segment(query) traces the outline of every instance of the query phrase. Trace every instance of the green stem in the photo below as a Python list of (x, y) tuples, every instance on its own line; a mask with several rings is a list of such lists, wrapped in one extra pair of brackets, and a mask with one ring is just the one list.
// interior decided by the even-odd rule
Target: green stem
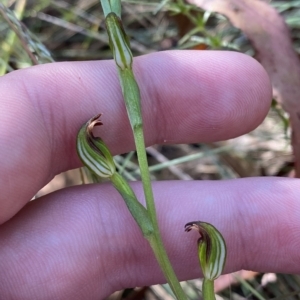
[(132, 189), (125, 179), (120, 175), (118, 173), (114, 173), (110, 178), (114, 186), (119, 192), (124, 199), (127, 206), (132, 215), (139, 226), (144, 236), (148, 241), (163, 272), (168, 281), (170, 286), (174, 293), (177, 299), (181, 300), (186, 299), (185, 295), (182, 290), (180, 285), (172, 268), (166, 252), (164, 248), (158, 228), (157, 223), (153, 223), (153, 218), (145, 208), (140, 203), (137, 199)]
[(131, 214), (139, 226), (144, 236), (144, 237), (148, 239), (148, 237), (153, 236), (154, 230), (151, 220), (147, 211), (143, 205), (138, 201), (131, 187), (123, 177), (116, 172), (110, 177), (110, 178), (115, 188), (116, 188), (123, 198)]
[(214, 282), (215, 281), (204, 278), (203, 280), (202, 291), (202, 296), (203, 300), (216, 300), (214, 292)]
[(110, 12), (114, 12), (115, 14), (121, 18), (121, 1), (119, 0), (100, 0), (103, 10), (105, 18)]
[(152, 188), (151, 185), (150, 172), (149, 172), (145, 146), (144, 141), (144, 137), (142, 127), (137, 127), (134, 131), (135, 141), (142, 180), (147, 207), (147, 210), (151, 219), (154, 229), (154, 239), (148, 240), (155, 254), (156, 258), (159, 263), (164, 274), (167, 280), (177, 299), (187, 299), (182, 289), (174, 271), (165, 249), (163, 243), (159, 229), (158, 224)]
[(157, 259), (167, 280), (177, 299), (186, 299), (186, 297), (175, 274), (163, 244), (158, 225), (157, 217), (154, 200), (149, 169), (147, 160), (143, 130), (143, 125), (141, 115), (139, 89), (132, 70), (128, 69), (123, 70), (119, 69), (119, 75), (120, 79), (125, 102), (133, 132), (139, 164), (142, 181), (146, 202), (147, 209), (154, 228), (155, 238), (149, 241)]
[(165, 249), (163, 245), (160, 233), (155, 231), (154, 236), (153, 238), (149, 239), (148, 240), (151, 247), (153, 251), (163, 273), (177, 300), (186, 300), (187, 298), (175, 274)]
[(114, 11), (112, 3), (116, 9), (118, 0), (101, 0), (102, 5), (106, 16), (106, 25), (109, 37), (109, 40), (117, 67), (121, 86), (129, 119), (133, 131), (141, 174), (147, 209), (147, 213), (153, 226), (154, 234), (148, 239), (158, 261), (166, 278), (176, 297), (180, 300), (187, 299), (181, 287), (169, 260), (162, 241), (158, 225), (152, 188), (146, 153), (144, 137), (140, 100), (140, 91), (132, 70), (132, 65), (133, 57), (130, 48), (130, 44), (122, 26), (121, 19), (117, 16), (118, 12)]

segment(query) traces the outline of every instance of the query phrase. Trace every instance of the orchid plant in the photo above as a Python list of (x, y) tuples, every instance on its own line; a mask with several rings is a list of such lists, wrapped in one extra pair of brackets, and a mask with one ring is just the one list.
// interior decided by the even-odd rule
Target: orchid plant
[[(130, 47), (129, 39), (124, 30), (121, 19), (121, 5), (120, 0), (101, 0), (102, 7), (104, 12), (107, 31), (111, 48), (118, 72), (121, 87), (127, 111), (134, 137), (140, 169), (143, 186), (146, 202), (146, 208), (140, 203), (131, 187), (125, 179), (117, 172), (114, 160), (108, 148), (102, 139), (93, 135), (93, 127), (103, 125), (100, 119), (101, 113), (87, 121), (79, 131), (77, 138), (77, 151), (80, 158), (84, 165), (96, 176), (110, 179), (113, 185), (123, 198), (131, 214), (145, 237), (148, 241), (163, 272), (176, 298), (182, 300), (187, 298), (177, 278), (164, 247), (158, 225), (157, 218), (146, 153), (143, 129), (143, 123), (141, 111), (140, 91), (132, 69), (133, 57)], [(211, 300), (215, 299), (213, 286), (213, 281), (222, 273), (226, 258), (226, 244), (220, 232), (210, 224), (202, 222), (191, 222), (185, 225), (185, 230), (197, 229), (200, 234), (198, 242), (198, 251), (199, 259), (203, 274), (205, 278), (203, 282), (203, 296), (204, 300)]]

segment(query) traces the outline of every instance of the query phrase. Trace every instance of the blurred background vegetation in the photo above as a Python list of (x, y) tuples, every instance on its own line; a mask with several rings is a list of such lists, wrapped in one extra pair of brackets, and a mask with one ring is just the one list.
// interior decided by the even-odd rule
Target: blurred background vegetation
[[(98, 0), (1, 0), (0, 7), (0, 76), (17, 69), (28, 67), (32, 65), (60, 61), (98, 60), (111, 58), (104, 22), (104, 18)], [(267, 118), (257, 129), (246, 135), (227, 141), (209, 144), (157, 145), (147, 149), (151, 172), (153, 180), (177, 179), (184, 180), (211, 180), (258, 176), (293, 176), (293, 161), (287, 115), (278, 104), (274, 101)], [(216, 49), (242, 52), (250, 56), (254, 56), (254, 50), (244, 34), (232, 25), (224, 16), (208, 12), (179, 0), (146, 1), (142, 0), (123, 0), (123, 24), (130, 37), (132, 49), (135, 56), (153, 52), (174, 49), (194, 49), (199, 51)], [(220, 277), (216, 285), (219, 299), (299, 299), (300, 291), (300, 276), (267, 273), (261, 274), (245, 271)], [(268, 1), (283, 16), (291, 31), (294, 49), (299, 55), (300, 49), (300, 1), (290, 1)], [(109, 299), (173, 299), (168, 287), (164, 285), (131, 289), (115, 293)], [(93, 180), (88, 173), (72, 170), (57, 176), (37, 194), (36, 198), (60, 188)], [(140, 180), (135, 152), (115, 157), (121, 173), (130, 180)], [(201, 279), (182, 283), (189, 299), (198, 299), (201, 294)]]

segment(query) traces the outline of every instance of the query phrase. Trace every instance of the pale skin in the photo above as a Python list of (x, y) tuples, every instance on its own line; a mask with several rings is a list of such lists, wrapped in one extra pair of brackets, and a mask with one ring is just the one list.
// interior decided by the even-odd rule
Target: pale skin
[[(134, 149), (133, 138), (121, 95), (115, 67), (112, 61), (64, 63), (44, 65), (15, 72), (0, 78), (0, 150), (1, 166), (0, 189), (0, 278), (1, 299), (102, 299), (111, 293), (122, 288), (162, 283), (164, 279), (151, 251), (119, 195), (109, 184), (72, 187), (46, 196), (28, 204), (33, 195), (58, 173), (81, 166), (75, 150), (76, 135), (81, 125), (97, 113), (103, 113), (103, 126), (97, 130), (114, 154), (127, 152)], [(275, 178), (249, 178), (229, 181), (154, 182), (153, 186), (159, 222), (165, 244), (179, 279), (183, 280), (200, 277), (196, 249), (197, 233), (184, 233), (184, 225), (188, 222), (198, 220), (212, 223), (221, 231), (227, 243), (228, 255), (225, 272), (247, 269), (273, 272), (300, 273), (299, 231), (300, 225), (300, 183), (298, 179)], [(136, 76), (140, 86), (147, 144), (211, 142), (232, 138), (249, 132), (261, 123), (268, 111), (271, 99), (271, 88), (267, 74), (255, 60), (241, 54), (224, 52), (176, 51), (153, 54), (136, 58), (134, 64)], [(143, 194), (140, 182), (132, 185), (140, 200)]]

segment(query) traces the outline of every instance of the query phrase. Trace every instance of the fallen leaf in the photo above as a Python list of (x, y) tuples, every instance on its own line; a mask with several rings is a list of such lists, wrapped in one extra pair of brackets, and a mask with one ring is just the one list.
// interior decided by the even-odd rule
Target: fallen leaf
[(272, 81), (274, 98), (280, 103), (285, 111), (289, 113), (292, 130), (292, 143), (295, 159), (296, 177), (300, 177), (300, 78), (300, 62), (292, 44), (289, 30), (284, 20), (273, 7), (270, 6), (267, 2), (258, 0), (186, 0), (190, 3), (209, 11), (216, 12), (225, 15), (235, 27), (240, 28), (250, 41), (256, 52), (255, 58), (262, 64), (268, 73)]

